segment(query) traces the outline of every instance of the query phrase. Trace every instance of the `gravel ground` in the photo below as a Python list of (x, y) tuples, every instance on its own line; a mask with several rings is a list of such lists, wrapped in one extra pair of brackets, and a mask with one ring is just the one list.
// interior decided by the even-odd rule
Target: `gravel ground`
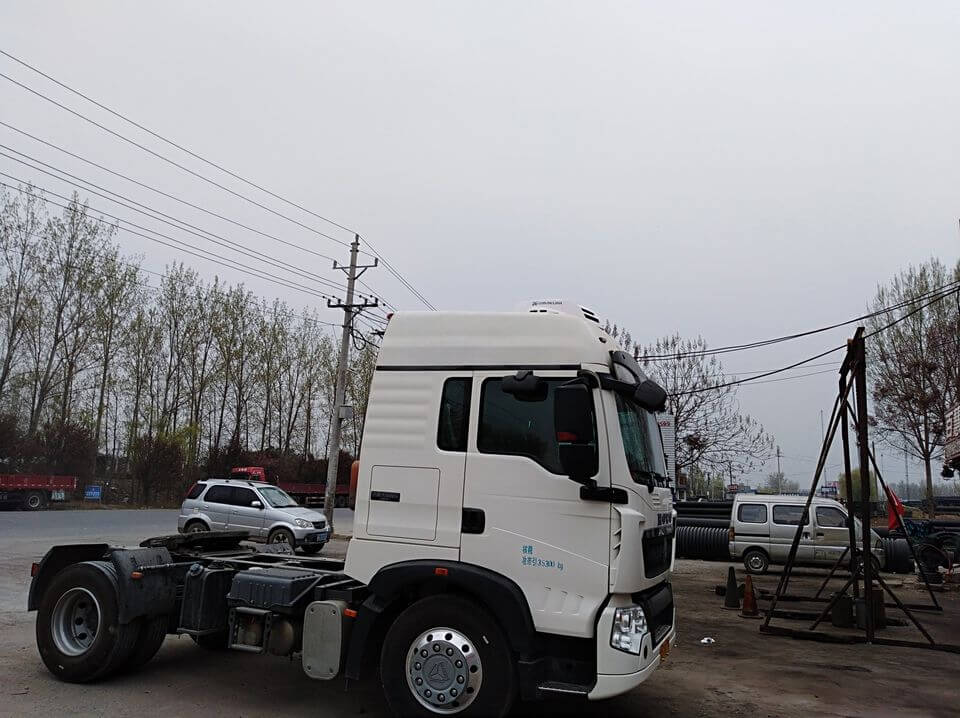
[[(736, 612), (722, 610), (713, 589), (726, 575), (727, 564), (678, 560), (674, 577), (679, 637), (666, 664), (644, 685), (624, 696), (598, 704), (568, 700), (518, 706), (516, 714), (589, 717), (734, 716), (959, 716), (956, 677), (960, 671), (960, 656), (927, 650), (822, 644), (759, 635), (757, 620), (741, 619)], [(48, 675), (33, 646), (33, 616), (24, 610), (29, 567), (54, 542), (103, 540), (132, 544), (145, 536), (169, 532), (171, 511), (61, 511), (38, 513), (0, 513), (0, 705), (0, 715), (177, 716), (387, 716), (375, 679), (345, 686), (339, 679), (326, 684), (306, 678), (296, 661), (231, 653), (208, 653), (185, 638), (169, 637), (157, 657), (140, 672), (93, 685), (77, 686), (60, 683)], [(938, 639), (960, 644), (960, 593), (940, 595), (946, 610), (943, 615), (923, 614), (922, 621)], [(812, 591), (825, 574), (810, 569), (794, 576), (791, 591)], [(887, 628), (888, 638), (918, 638), (911, 627)], [(347, 543), (338, 539), (324, 548), (324, 555), (343, 555)], [(757, 580), (758, 586), (774, 590), (778, 576), (774, 572)], [(920, 602), (924, 597), (907, 586), (899, 589), (909, 601)], [(714, 638), (712, 646), (699, 643), (705, 635)]]

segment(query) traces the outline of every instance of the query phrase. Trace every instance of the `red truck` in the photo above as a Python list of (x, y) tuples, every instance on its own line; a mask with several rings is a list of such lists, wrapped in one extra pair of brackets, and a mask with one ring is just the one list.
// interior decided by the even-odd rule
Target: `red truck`
[[(282, 489), (300, 504), (306, 506), (323, 506), (326, 483), (285, 482), (272, 480), (268, 478), (264, 467), (249, 466), (231, 468), (231, 476), (270, 483)], [(350, 494), (349, 481), (338, 483), (336, 487), (335, 502), (335, 507), (340, 508), (348, 506)]]
[(50, 501), (65, 501), (77, 488), (78, 477), (74, 476), (18, 474), (0, 474), (0, 503), (19, 505), (28, 510), (39, 510), (45, 508)]

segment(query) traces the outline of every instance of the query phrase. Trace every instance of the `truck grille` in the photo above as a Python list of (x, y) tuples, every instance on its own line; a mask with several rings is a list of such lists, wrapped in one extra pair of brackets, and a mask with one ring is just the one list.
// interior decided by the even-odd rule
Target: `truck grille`
[(669, 569), (672, 558), (673, 548), (673, 532), (668, 533), (658, 529), (655, 529), (644, 533), (642, 541), (642, 547), (644, 566), (644, 573), (646, 578), (652, 578), (661, 574)]

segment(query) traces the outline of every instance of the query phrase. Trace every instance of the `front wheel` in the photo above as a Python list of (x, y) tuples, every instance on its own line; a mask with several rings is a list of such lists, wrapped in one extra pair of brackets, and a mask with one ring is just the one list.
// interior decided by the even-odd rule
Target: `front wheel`
[(453, 595), (439, 595), (422, 599), (409, 607), (394, 621), (386, 635), (381, 653), (381, 680), (388, 703), (396, 715), (429, 717), (437, 715), (490, 716), (506, 716), (515, 700), (517, 685), (513, 656), (503, 632), (489, 613), (476, 603)]

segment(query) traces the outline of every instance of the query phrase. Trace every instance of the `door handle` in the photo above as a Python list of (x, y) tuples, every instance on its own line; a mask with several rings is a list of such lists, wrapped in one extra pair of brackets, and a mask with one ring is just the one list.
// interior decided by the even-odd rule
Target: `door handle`
[(818, 537), (823, 537), (826, 535), (822, 532), (817, 532), (816, 535)]
[(401, 497), (400, 492), (386, 491), (371, 491), (369, 500), (374, 501), (399, 502)]
[(483, 534), (485, 527), (485, 512), (481, 509), (464, 507), (462, 510), (461, 532), (467, 534)]

